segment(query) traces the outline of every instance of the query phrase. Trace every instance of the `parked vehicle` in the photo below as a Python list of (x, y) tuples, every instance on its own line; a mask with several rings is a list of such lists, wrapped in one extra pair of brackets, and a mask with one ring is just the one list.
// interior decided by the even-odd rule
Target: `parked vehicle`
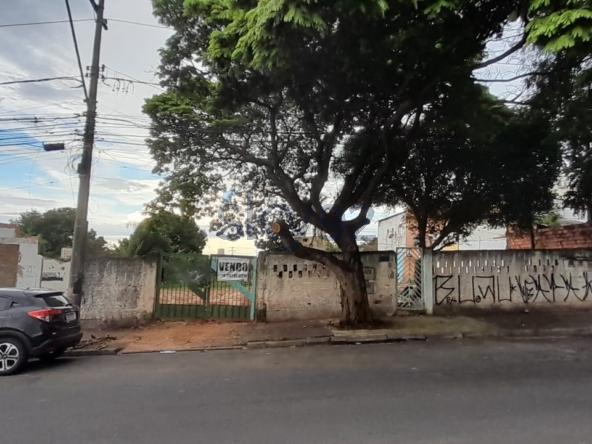
[(78, 309), (69, 302), (62, 292), (45, 290), (24, 290), (12, 288), (0, 288), (0, 377), (16, 373), (25, 366), (29, 358), (38, 358), (44, 360), (52, 360), (62, 355), (66, 349), (79, 343), (82, 336)]

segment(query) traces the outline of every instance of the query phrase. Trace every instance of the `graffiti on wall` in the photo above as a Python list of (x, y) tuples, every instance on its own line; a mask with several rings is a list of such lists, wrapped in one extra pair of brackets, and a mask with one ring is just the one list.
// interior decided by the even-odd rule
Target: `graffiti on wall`
[(434, 255), (433, 279), (434, 301), (436, 305), (472, 305), (476, 306), (536, 304), (540, 305), (557, 304), (565, 305), (592, 302), (592, 250), (540, 251), (525, 251), (489, 250), (491, 251), (441, 252)]
[(556, 303), (592, 301), (592, 272), (587, 271), (575, 272), (566, 271), (547, 274), (485, 275), (434, 275), (435, 304), (440, 305), (444, 304), (517, 303), (531, 304), (536, 303)]

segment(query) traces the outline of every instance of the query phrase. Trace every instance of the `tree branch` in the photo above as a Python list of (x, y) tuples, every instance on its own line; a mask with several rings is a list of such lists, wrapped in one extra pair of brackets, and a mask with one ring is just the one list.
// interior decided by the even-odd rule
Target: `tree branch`
[(282, 242), (286, 247), (291, 252), (297, 257), (318, 262), (326, 266), (333, 267), (343, 268), (344, 264), (334, 255), (325, 251), (303, 246), (300, 242), (296, 241), (292, 235), (287, 224), (283, 221), (277, 221), (272, 224), (272, 232), (281, 238)]
[(474, 78), (475, 81), (489, 83), (494, 83), (511, 82), (523, 78), (531, 76), (535, 76), (551, 74), (549, 72), (537, 71), (533, 71), (526, 73), (517, 75), (512, 77), (500, 79), (492, 79)]
[(527, 38), (525, 34), (517, 43), (501, 54), (488, 60), (479, 63), (474, 66), (475, 70), (484, 68), (491, 65), (496, 63), (504, 59), (522, 48), (526, 44)]

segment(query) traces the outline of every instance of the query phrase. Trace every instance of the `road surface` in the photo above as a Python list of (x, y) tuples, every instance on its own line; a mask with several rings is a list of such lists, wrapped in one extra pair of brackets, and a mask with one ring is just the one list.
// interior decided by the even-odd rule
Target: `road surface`
[(8, 444), (51, 443), (146, 443), (282, 443), (526, 443), (575, 444), (592, 443), (592, 349), (590, 339), (569, 340), (507, 341), (452, 341), (251, 350), (149, 354), (64, 359), (52, 365), (33, 363), (24, 374), (0, 379), (0, 442)]

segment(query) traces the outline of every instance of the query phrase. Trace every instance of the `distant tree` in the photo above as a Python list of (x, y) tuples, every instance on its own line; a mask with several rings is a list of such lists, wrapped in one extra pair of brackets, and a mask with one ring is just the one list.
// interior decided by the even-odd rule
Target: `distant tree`
[(197, 225), (193, 219), (168, 212), (161, 211), (150, 216), (139, 224), (129, 239), (121, 240), (116, 249), (116, 253), (126, 256), (151, 257), (157, 257), (162, 254), (175, 253), (201, 253), (207, 240), (207, 235)]
[[(19, 218), (13, 221), (18, 227), (21, 233), (26, 236), (40, 236), (40, 254), (46, 257), (59, 258), (61, 253), (61, 249), (65, 247), (72, 247), (72, 240), (76, 210), (72, 208), (59, 208), (50, 210), (44, 213), (36, 211), (29, 211), (21, 214)], [(107, 243), (104, 238), (91, 229), (88, 233), (87, 241), (88, 255), (91, 256), (101, 255), (107, 253)]]

